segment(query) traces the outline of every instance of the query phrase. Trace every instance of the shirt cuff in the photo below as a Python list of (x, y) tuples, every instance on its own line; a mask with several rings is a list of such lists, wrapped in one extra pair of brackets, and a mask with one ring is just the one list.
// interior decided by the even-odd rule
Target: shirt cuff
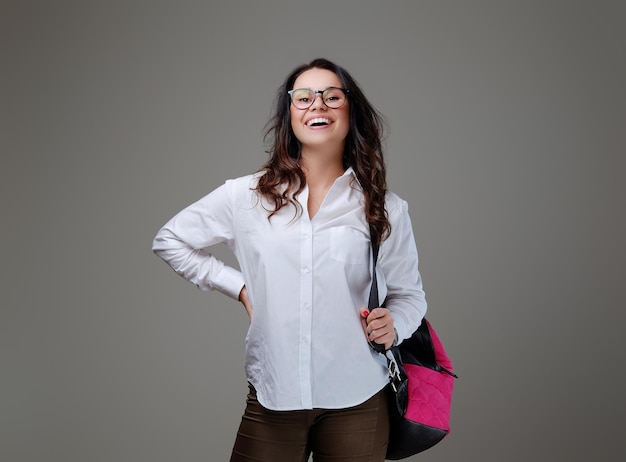
[(394, 322), (394, 328), (396, 335), (396, 345), (400, 344), (403, 341), (411, 336), (413, 332), (408, 331), (408, 329), (405, 323), (401, 322)]
[(231, 267), (225, 265), (212, 282), (212, 288), (226, 295), (235, 300), (238, 300), (241, 291), (245, 283), (241, 272)]
[(397, 346), (400, 342), (399, 343), (399, 338), (397, 329), (394, 326), (394, 340), (392, 344), (392, 348), (393, 347)]

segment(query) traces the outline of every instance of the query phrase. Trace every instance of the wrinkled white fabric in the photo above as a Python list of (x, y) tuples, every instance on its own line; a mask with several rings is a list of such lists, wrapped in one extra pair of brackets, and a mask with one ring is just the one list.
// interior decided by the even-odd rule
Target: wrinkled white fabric
[[(385, 359), (368, 346), (360, 321), (360, 308), (367, 307), (371, 277), (371, 254), (369, 228), (364, 215), (362, 190), (352, 170), (348, 169), (332, 186), (314, 218), (310, 220), (307, 209), (308, 187), (297, 197), (303, 209), (299, 216), (293, 206), (284, 207), (268, 221), (268, 209), (272, 208), (259, 197), (254, 189), (260, 173), (231, 180), (176, 215), (156, 234), (152, 249), (184, 278), (205, 290), (217, 290), (237, 300), (244, 283), (254, 311), (246, 339), (246, 375), (256, 389), (259, 402), (270, 410), (287, 410), (322, 408), (331, 409), (348, 407), (363, 403), (388, 383)], [(377, 269), (380, 297), (391, 311), (400, 341), (409, 336), (418, 326), (426, 311), (426, 303), (418, 266), (418, 256), (406, 202), (389, 191), (385, 200), (392, 229), (391, 236), (381, 244)], [(218, 243), (226, 243), (237, 258), (240, 269), (231, 268), (213, 256), (207, 248)]]

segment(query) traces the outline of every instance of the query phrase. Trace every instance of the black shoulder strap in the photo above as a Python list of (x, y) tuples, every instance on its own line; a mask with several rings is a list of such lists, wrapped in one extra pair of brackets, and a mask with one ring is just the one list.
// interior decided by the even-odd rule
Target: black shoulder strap
[[(370, 239), (372, 251), (372, 280), (369, 297), (368, 307), (370, 311), (375, 308), (379, 307), (378, 288), (376, 273), (376, 269), (379, 247), (377, 242), (376, 233), (373, 227), (370, 224)], [(384, 345), (370, 341), (369, 344), (374, 350), (380, 353), (385, 353), (385, 349)]]
[(377, 236), (374, 229), (370, 224), (370, 239), (372, 251), (372, 283), (370, 288), (369, 301), (368, 306), (370, 310), (379, 306), (378, 293), (378, 289), (376, 273), (376, 267), (379, 249)]

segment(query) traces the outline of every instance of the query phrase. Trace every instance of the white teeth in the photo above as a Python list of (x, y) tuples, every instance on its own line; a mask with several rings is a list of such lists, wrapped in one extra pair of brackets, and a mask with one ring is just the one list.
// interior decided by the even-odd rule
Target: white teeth
[(330, 120), (326, 118), (316, 118), (309, 120), (307, 123), (308, 126), (317, 125), (326, 125), (330, 124)]

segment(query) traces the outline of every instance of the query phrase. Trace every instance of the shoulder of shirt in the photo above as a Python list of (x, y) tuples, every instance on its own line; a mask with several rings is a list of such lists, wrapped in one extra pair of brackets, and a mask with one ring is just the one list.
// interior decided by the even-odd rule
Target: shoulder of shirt
[(408, 205), (407, 201), (403, 199), (399, 196), (391, 191), (387, 190), (385, 197), (385, 202), (387, 209), (388, 213), (391, 214), (401, 212), (408, 209)]
[(259, 178), (264, 174), (264, 171), (260, 171), (254, 173), (226, 180), (225, 182), (225, 186), (230, 189), (241, 190), (255, 190)]

